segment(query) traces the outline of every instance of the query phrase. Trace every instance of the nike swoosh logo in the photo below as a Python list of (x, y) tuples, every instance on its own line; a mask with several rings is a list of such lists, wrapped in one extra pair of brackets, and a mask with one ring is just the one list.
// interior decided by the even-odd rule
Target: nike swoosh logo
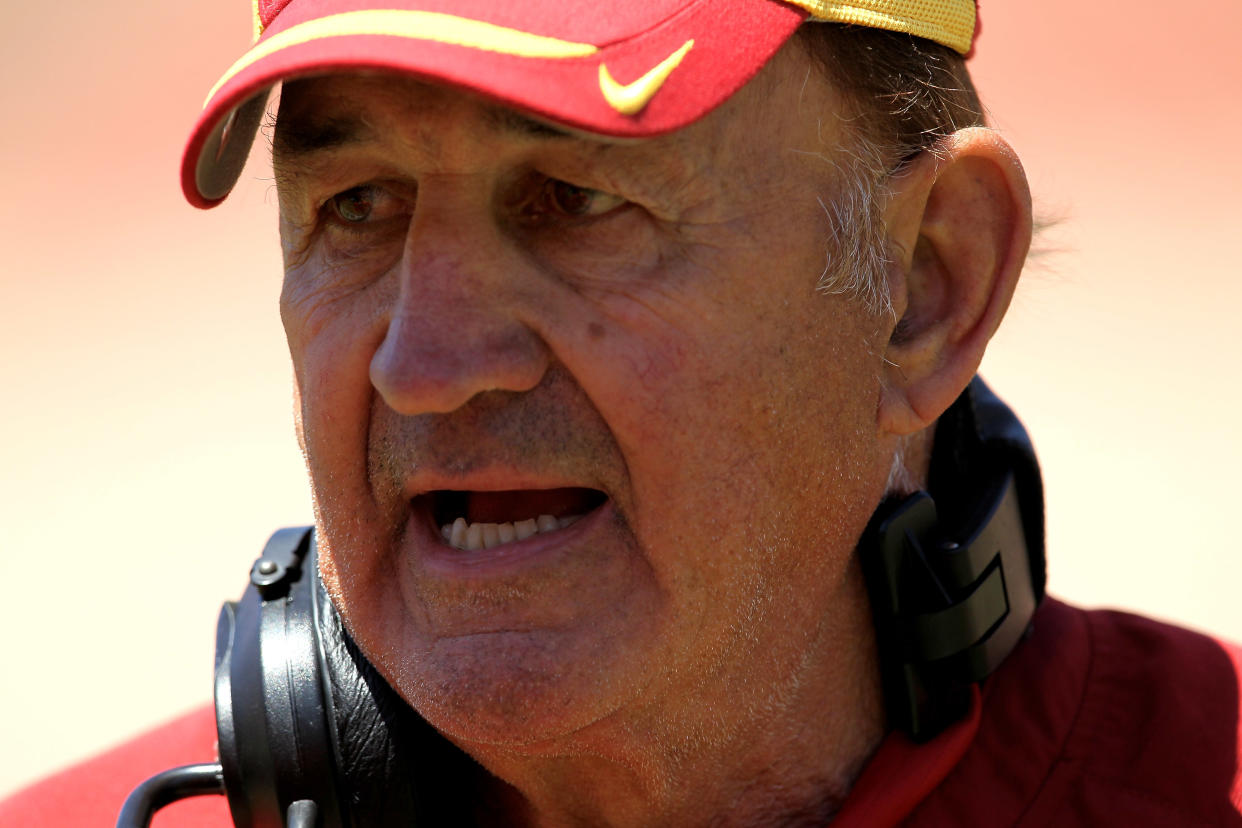
[(604, 63), (599, 65), (599, 85), (605, 101), (617, 112), (624, 115), (636, 115), (649, 103), (694, 44), (694, 40), (690, 39), (677, 50), (635, 81), (624, 85), (617, 82), (612, 76)]

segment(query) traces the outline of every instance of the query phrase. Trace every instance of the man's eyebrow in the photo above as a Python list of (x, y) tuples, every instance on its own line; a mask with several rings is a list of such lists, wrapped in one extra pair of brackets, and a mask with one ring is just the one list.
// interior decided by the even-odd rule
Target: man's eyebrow
[(339, 148), (343, 146), (371, 141), (377, 137), (373, 129), (362, 119), (354, 116), (347, 116), (323, 118), (293, 118), (287, 117), (278, 121), (274, 132), (273, 151), (275, 156), (287, 159), (305, 156), (320, 152)]

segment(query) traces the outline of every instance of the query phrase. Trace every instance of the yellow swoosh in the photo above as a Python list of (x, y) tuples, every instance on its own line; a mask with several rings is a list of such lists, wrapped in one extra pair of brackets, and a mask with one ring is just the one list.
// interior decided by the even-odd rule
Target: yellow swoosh
[(606, 102), (619, 113), (625, 115), (636, 115), (646, 106), (695, 43), (691, 38), (676, 51), (635, 81), (625, 85), (619, 84), (612, 76), (604, 63), (599, 64), (599, 85)]

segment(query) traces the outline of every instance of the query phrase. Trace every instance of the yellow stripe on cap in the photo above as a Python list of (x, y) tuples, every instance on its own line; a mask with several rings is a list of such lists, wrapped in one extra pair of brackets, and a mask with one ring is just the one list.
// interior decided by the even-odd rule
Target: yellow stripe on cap
[(817, 19), (902, 32), (935, 41), (965, 54), (970, 50), (975, 30), (976, 0), (789, 0), (792, 4), (807, 10)]
[(361, 10), (318, 18), (291, 27), (256, 45), (239, 59), (212, 88), (204, 104), (210, 101), (224, 84), (247, 67), (264, 58), (281, 50), (324, 38), (363, 35), (387, 35), (463, 46), (527, 58), (560, 59), (590, 56), (599, 50), (595, 45), (551, 38), (475, 20), (442, 13), (412, 10)]

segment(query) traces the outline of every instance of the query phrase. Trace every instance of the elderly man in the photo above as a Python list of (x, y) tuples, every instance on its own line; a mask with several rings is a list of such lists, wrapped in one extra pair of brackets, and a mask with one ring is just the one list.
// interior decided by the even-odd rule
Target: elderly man
[[(281, 310), (296, 374), (297, 428), (315, 493), (317, 574), (360, 664), (400, 706), (373, 721), (417, 715), (450, 773), (419, 780), (389, 760), (362, 795), (335, 760), (337, 793), (277, 791), (270, 815), (246, 811), (230, 788), (237, 824), (446, 824), (586, 826), (790, 825), (1236, 824), (1237, 652), (1204, 638), (1132, 617), (1088, 613), (1043, 601), (1042, 501), (1033, 456), (1014, 418), (973, 375), (1013, 293), (1031, 241), (1031, 203), (1022, 167), (1003, 139), (986, 127), (963, 61), (978, 30), (974, 0), (654, 0), (611, 8), (569, 0), (495, 4), (473, 1), (258, 0), (256, 44), (214, 88), (187, 150), (182, 183), (191, 202), (206, 208), (224, 199), (239, 173), (273, 84), (283, 82), (272, 140), (285, 266)], [(201, 714), (7, 806), (14, 819), (37, 811), (57, 787), (128, 788), (140, 780), (116, 768), (212, 759)], [(416, 787), (416, 813), (375, 805), (387, 786)], [(227, 824), (221, 801), (182, 812), (177, 824)]]

